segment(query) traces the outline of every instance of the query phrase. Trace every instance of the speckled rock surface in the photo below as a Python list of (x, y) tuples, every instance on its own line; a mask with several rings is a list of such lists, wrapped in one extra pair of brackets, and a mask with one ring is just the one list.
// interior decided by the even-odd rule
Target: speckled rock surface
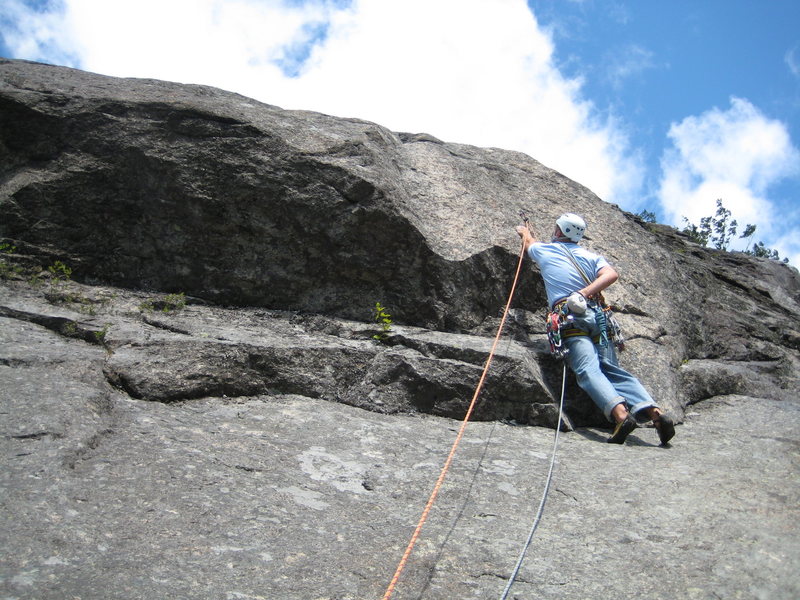
[[(243, 313), (231, 328), (196, 314), (191, 306), (173, 315), (120, 316), (137, 300), (121, 291), (95, 316), (62, 312), (78, 323), (64, 332), (21, 318), (0, 317), (0, 489), (0, 598), (21, 600), (182, 598), (363, 600), (383, 596), (456, 435), (458, 421), (424, 414), (382, 414), (299, 394), (256, 392), (246, 397), (205, 397), (166, 403), (137, 399), (110, 384), (109, 369), (126, 347), (182, 336), (191, 357), (201, 333), (252, 344)], [(637, 429), (622, 448), (604, 443), (609, 431), (587, 428), (561, 433), (553, 484), (542, 521), (510, 598), (586, 599), (599, 597), (791, 599), (800, 593), (800, 545), (797, 540), (800, 407), (797, 402), (728, 395), (692, 404), (670, 448), (660, 448), (653, 428)], [(554, 430), (492, 422), (471, 422), (423, 532), (393, 595), (397, 599), (493, 598), (502, 592), (538, 506), (549, 464)], [(36, 296), (5, 285), (0, 304), (35, 313)], [(113, 322), (103, 345), (89, 342), (75, 333), (97, 327), (95, 320)]]
[[(584, 214), (589, 224), (584, 245), (606, 256), (622, 276), (608, 291), (630, 343), (622, 364), (637, 374), (660, 403), (680, 416), (687, 404), (718, 393), (707, 383), (724, 380), (732, 362), (746, 371), (740, 393), (785, 398), (797, 390), (800, 370), (800, 277), (796, 269), (771, 261), (700, 248), (669, 228), (645, 223), (596, 197), (591, 191), (521, 153), (448, 143), (424, 134), (397, 133), (365, 121), (281, 109), (218, 89), (150, 80), (112, 78), (60, 67), (0, 59), (0, 237), (45, 268), (57, 259), (69, 265), (77, 281), (185, 294), (227, 306), (251, 306), (366, 321), (376, 300), (388, 307), (396, 323), (444, 332), (492, 335), (513, 278), (520, 243), (513, 229), (523, 208), (540, 236), (547, 237), (557, 216), (567, 210)], [(541, 279), (527, 264), (514, 303), (514, 338), (525, 342), (541, 334), (545, 303)], [(434, 368), (396, 355), (384, 370), (412, 372)], [(603, 422), (590, 403), (571, 413), (578, 424)], [(694, 361), (707, 361), (692, 372), (687, 380), (679, 372)], [(542, 404), (548, 396), (533, 392)]]
[[(673, 446), (660, 449), (653, 428), (638, 429), (623, 447), (607, 445), (603, 418), (568, 379), (564, 430), (546, 513), (510, 598), (533, 598), (798, 598), (798, 396), (800, 377), (800, 274), (786, 264), (698, 247), (669, 227), (645, 223), (523, 154), (447, 143), (427, 135), (390, 132), (375, 123), (279, 109), (222, 90), (147, 80), (114, 79), (58, 67), (0, 59), (0, 596), (3, 600), (212, 598), (216, 599), (357, 600), (382, 597), (442, 466), (480, 374), (512, 280), (520, 246), (513, 229), (523, 207), (542, 236), (566, 209), (585, 215), (590, 226), (584, 245), (607, 256), (622, 276), (607, 292), (629, 341), (622, 362), (680, 422)], [(547, 471), (562, 375), (542, 334), (545, 299), (538, 274), (526, 264), (501, 344), (465, 438), (393, 598), (440, 600), (499, 597), (530, 527)], [(391, 334), (379, 344), (371, 312), (379, 300), (394, 317)]]

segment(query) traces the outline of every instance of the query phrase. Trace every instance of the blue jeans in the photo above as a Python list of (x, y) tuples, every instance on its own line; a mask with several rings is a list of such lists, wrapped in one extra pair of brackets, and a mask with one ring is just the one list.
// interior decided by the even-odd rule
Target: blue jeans
[[(609, 420), (613, 422), (611, 412), (617, 404), (624, 403), (630, 413), (635, 415), (643, 409), (658, 406), (636, 377), (619, 366), (614, 343), (602, 335), (605, 324), (603, 317), (599, 308), (590, 306), (584, 315), (573, 315), (575, 326), (590, 335), (566, 337), (564, 341), (569, 351), (567, 358), (570, 367), (575, 374), (578, 384), (591, 398)], [(601, 336), (600, 342), (595, 343), (592, 339)]]

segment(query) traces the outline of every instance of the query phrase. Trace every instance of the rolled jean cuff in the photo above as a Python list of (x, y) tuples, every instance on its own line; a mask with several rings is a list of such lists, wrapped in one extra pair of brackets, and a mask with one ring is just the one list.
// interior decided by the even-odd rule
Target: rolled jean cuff
[(621, 396), (617, 396), (608, 402), (605, 406), (603, 410), (606, 417), (609, 421), (613, 423), (614, 419), (611, 415), (612, 411), (617, 405), (621, 403), (625, 404), (625, 399)]

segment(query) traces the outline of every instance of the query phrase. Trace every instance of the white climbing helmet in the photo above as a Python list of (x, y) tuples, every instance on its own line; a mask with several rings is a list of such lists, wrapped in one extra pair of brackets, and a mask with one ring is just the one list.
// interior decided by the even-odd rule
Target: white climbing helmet
[(586, 227), (585, 221), (579, 216), (572, 213), (565, 213), (558, 218), (556, 222), (561, 231), (567, 238), (576, 243), (580, 241), (584, 234)]

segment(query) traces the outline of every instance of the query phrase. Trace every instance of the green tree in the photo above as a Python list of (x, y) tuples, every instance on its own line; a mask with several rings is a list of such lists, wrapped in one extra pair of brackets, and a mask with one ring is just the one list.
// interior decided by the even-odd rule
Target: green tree
[(746, 254), (749, 248), (752, 241), (752, 238), (756, 230), (756, 225), (748, 224), (745, 229), (745, 230), (740, 237), (740, 239), (747, 239), (747, 245), (744, 251)]
[(682, 232), (688, 236), (690, 240), (703, 246), (706, 246), (711, 235), (711, 221), (712, 217), (705, 217), (701, 219), (699, 227), (692, 223), (686, 217), (682, 217), (685, 224), (686, 224), (682, 231)]
[[(777, 250), (766, 247), (763, 241), (760, 241), (753, 245), (752, 249), (745, 250), (744, 253), (752, 256), (766, 258), (776, 260), (781, 260)], [(784, 258), (781, 262), (787, 263), (789, 262), (788, 258)]]
[(722, 250), (727, 250), (731, 240), (735, 235), (737, 230), (737, 220), (731, 220), (732, 212), (724, 207), (720, 198), (716, 200), (717, 205), (716, 218), (712, 220), (713, 228), (713, 232), (711, 240), (716, 248)]
[[(689, 236), (691, 240), (704, 246), (710, 243), (718, 250), (728, 250), (731, 241), (736, 234), (738, 225), (736, 220), (731, 220), (732, 212), (724, 207), (721, 199), (716, 200), (717, 209), (715, 215), (702, 218), (699, 226), (692, 223), (684, 216), (683, 221), (687, 224), (682, 231)], [(755, 226), (747, 225), (748, 230)]]
[(656, 217), (655, 213), (644, 209), (638, 213), (637, 212), (637, 216), (647, 223), (656, 223)]
[[(685, 216), (683, 219), (685, 226), (681, 231), (693, 241), (704, 246), (711, 244), (717, 249), (728, 251), (731, 241), (736, 235), (738, 225), (736, 220), (731, 219), (732, 212), (725, 208), (721, 199), (716, 199), (717, 209), (715, 215), (701, 218), (699, 225), (692, 224)], [(756, 225), (747, 224), (744, 231), (738, 238), (748, 240), (744, 253), (753, 256), (780, 260), (779, 254), (776, 250), (766, 247), (761, 240), (750, 248), (751, 241), (757, 229)], [(788, 259), (784, 258), (783, 262), (788, 263)]]

